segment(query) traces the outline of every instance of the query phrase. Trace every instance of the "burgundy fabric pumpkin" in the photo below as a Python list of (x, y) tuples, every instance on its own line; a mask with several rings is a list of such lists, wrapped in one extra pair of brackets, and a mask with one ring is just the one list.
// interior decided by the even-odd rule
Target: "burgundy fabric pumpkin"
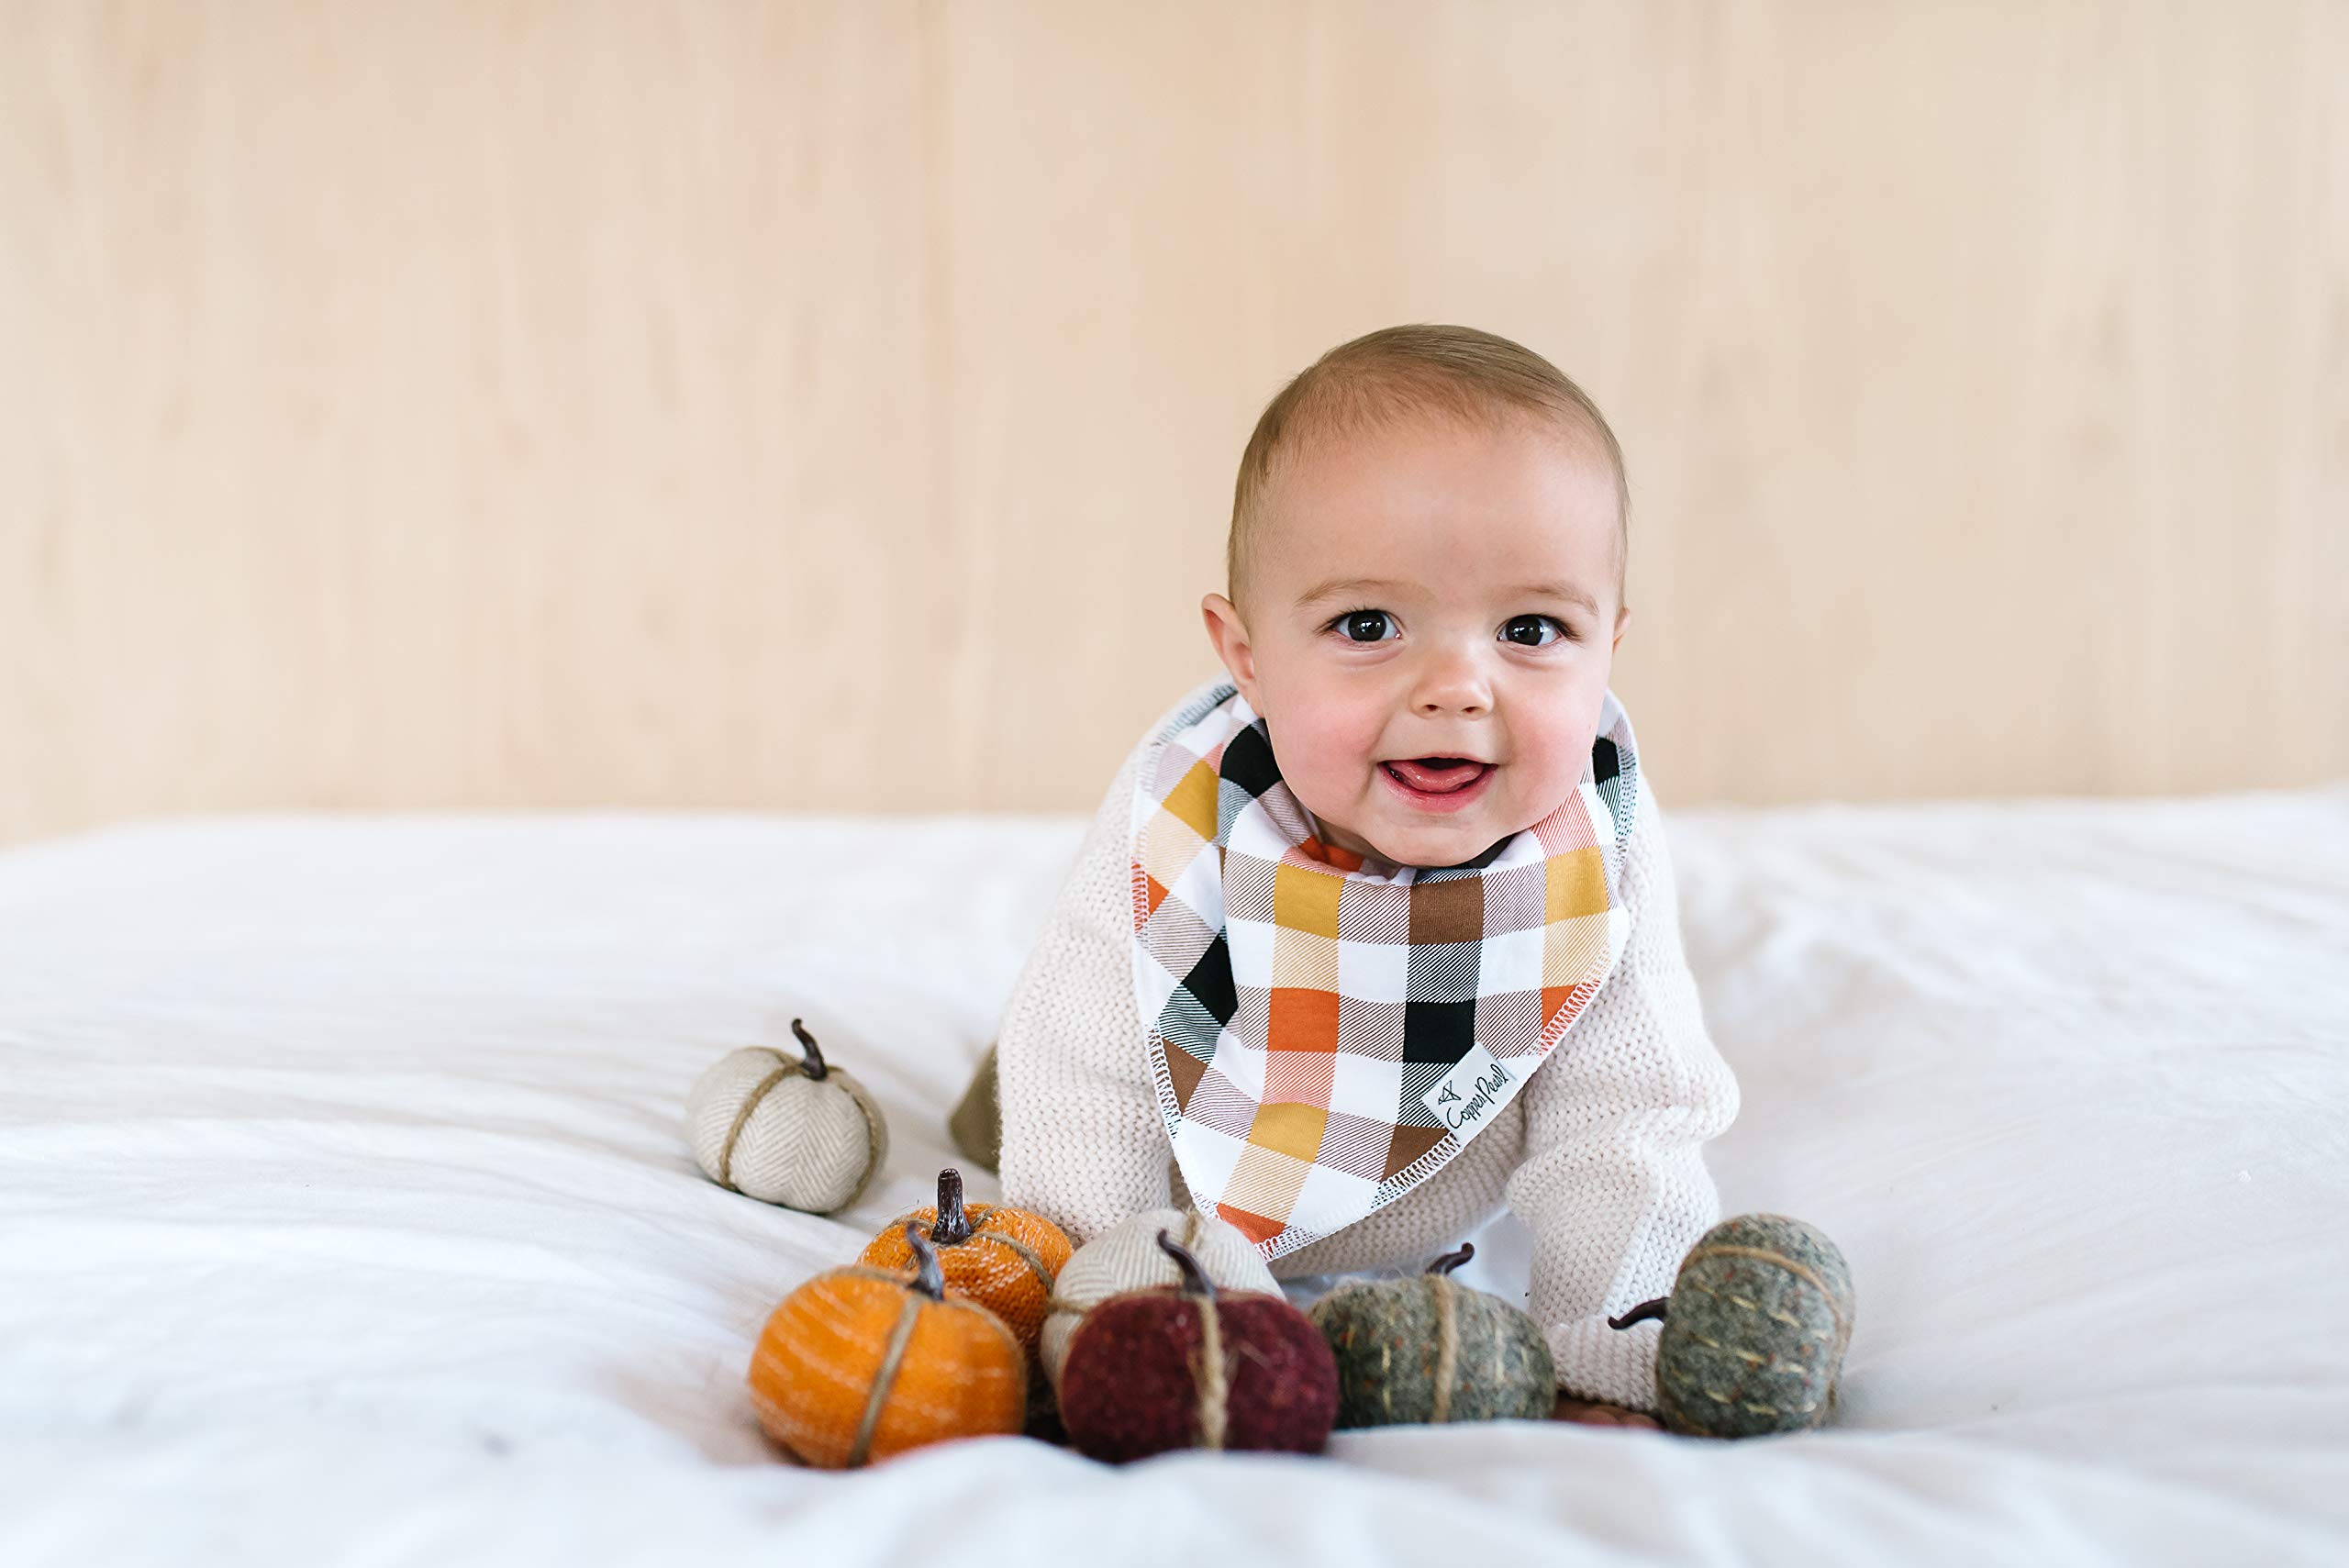
[(1337, 1368), (1330, 1346), (1311, 1320), (1277, 1295), (1219, 1292), (1189, 1252), (1163, 1229), (1157, 1240), (1182, 1270), (1185, 1284), (1114, 1296), (1090, 1310), (1072, 1339), (1060, 1388), (1060, 1412), (1073, 1447), (1093, 1458), (1119, 1463), (1182, 1449), (1264, 1450), (1314, 1453), (1325, 1447), (1339, 1405)]

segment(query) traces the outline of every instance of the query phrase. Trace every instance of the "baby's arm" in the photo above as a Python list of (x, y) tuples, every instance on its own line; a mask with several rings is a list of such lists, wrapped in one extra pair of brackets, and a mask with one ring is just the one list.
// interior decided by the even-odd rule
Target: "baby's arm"
[(1620, 1331), (1607, 1328), (1606, 1317), (1669, 1293), (1680, 1261), (1719, 1218), (1719, 1195), (1702, 1157), (1702, 1144), (1730, 1126), (1740, 1106), (1739, 1085), (1707, 1033), (1697, 988), (1683, 954), (1672, 865), (1660, 812), (1642, 788), (1626, 857), (1625, 882), (1634, 922), (1625, 952), (1582, 1018), (1526, 1084), (1525, 1153), (1506, 1186), (1508, 1203), (1534, 1233), (1530, 1307), (1549, 1336), (1562, 1396), (1650, 1412), (1657, 1408), (1653, 1365), (1659, 1328), (1652, 1321)]
[(1053, 909), (1012, 991), (996, 1042), (1001, 1123), (1000, 1174), (1005, 1201), (1051, 1218), (1079, 1243), (1141, 1210), (1169, 1204), (1168, 1142), (1156, 1100), (1132, 990), (1130, 950), (1132, 924), (1128, 830), (1140, 750), (1113, 779)]

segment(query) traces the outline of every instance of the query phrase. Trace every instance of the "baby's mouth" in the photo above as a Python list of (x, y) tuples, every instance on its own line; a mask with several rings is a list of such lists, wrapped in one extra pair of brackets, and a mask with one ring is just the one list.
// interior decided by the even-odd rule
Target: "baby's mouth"
[(1381, 764), (1398, 782), (1420, 793), (1442, 795), (1453, 793), (1471, 786), (1483, 778), (1492, 765), (1469, 759), (1453, 757), (1431, 757), (1417, 759), (1391, 760)]

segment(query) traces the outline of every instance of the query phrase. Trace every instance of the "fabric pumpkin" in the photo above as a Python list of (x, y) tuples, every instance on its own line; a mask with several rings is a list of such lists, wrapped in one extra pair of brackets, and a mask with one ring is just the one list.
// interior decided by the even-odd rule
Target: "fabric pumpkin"
[(1326, 1444), (1337, 1409), (1337, 1372), (1328, 1343), (1308, 1318), (1278, 1295), (1220, 1294), (1192, 1255), (1162, 1229), (1156, 1239), (1183, 1273), (1184, 1284), (1127, 1293), (1104, 1301), (1086, 1315), (1071, 1343), (1060, 1386), (1060, 1413), (1072, 1445), (1091, 1457), (1119, 1463), (1185, 1448), (1319, 1452)]
[(1023, 1427), (1029, 1374), (1019, 1346), (1008, 1329), (982, 1305), (947, 1295), (936, 1254), (918, 1234), (905, 1238), (914, 1266), (910, 1273), (857, 1265), (818, 1274), (792, 1292), (771, 1314), (756, 1344), (748, 1376), (754, 1411), (763, 1430), (805, 1463), (820, 1468), (853, 1468), (920, 1446), (958, 1438), (1016, 1433)]
[(1003, 1206), (965, 1204), (961, 1172), (950, 1166), (939, 1173), (936, 1205), (918, 1208), (875, 1237), (860, 1256), (859, 1262), (898, 1271), (911, 1263), (905, 1226), (911, 1222), (937, 1251), (949, 1293), (974, 1300), (988, 1307), (1012, 1330), (1025, 1352), (1033, 1355), (1057, 1275), (1071, 1256), (1072, 1243), (1055, 1223), (1025, 1210)]
[(851, 1074), (827, 1062), (813, 1036), (795, 1018), (790, 1024), (806, 1054), (796, 1058), (769, 1048), (754, 1047), (730, 1052), (702, 1075), (687, 1096), (686, 1116), (689, 1141), (700, 1168), (719, 1184), (763, 1201), (814, 1214), (829, 1214), (849, 1207), (862, 1195), (886, 1156), (887, 1130), (878, 1105)]
[(1157, 1242), (1158, 1232), (1168, 1230), (1193, 1257), (1207, 1278), (1223, 1291), (1278, 1295), (1281, 1290), (1261, 1253), (1236, 1227), (1194, 1209), (1169, 1208), (1145, 1210), (1078, 1247), (1057, 1276), (1040, 1340), (1040, 1356), (1045, 1374), (1057, 1390), (1071, 1341), (1085, 1314), (1113, 1296), (1144, 1289), (1179, 1285), (1184, 1278), (1176, 1262)]
[(1619, 1329), (1651, 1318), (1664, 1319), (1657, 1349), (1657, 1383), (1662, 1414), (1667, 1429), (1687, 1435), (1738, 1438), (1813, 1429), (1822, 1424), (1832, 1408), (1855, 1306), (1850, 1270), (1837, 1246), (1815, 1227), (1787, 1217), (1754, 1213), (1725, 1220), (1706, 1233), (1682, 1262), (1670, 1296), (1643, 1304), (1609, 1323)]
[(1337, 1426), (1342, 1429), (1397, 1424), (1545, 1418), (1555, 1405), (1555, 1368), (1545, 1337), (1531, 1317), (1501, 1298), (1454, 1282), (1450, 1273), (1474, 1257), (1474, 1246), (1464, 1244), (1418, 1276), (1342, 1284), (1313, 1304), (1309, 1315), (1329, 1341), (1336, 1359), (1340, 1388)]

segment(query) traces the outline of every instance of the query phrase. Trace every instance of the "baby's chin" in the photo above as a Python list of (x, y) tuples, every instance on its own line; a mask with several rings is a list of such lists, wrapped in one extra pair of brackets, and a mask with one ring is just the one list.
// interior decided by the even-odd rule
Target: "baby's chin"
[[(1448, 867), (1473, 861), (1512, 835), (1515, 829), (1497, 820), (1497, 815), (1481, 806), (1455, 819), (1417, 824), (1374, 820), (1358, 827), (1338, 823), (1353, 843), (1367, 844), (1377, 856), (1394, 864), (1426, 869)], [(1325, 828), (1332, 819), (1323, 817)]]
[(1427, 869), (1447, 868), (1475, 860), (1511, 835), (1506, 832), (1449, 831), (1442, 834), (1357, 835), (1371, 844), (1382, 858), (1397, 865)]

